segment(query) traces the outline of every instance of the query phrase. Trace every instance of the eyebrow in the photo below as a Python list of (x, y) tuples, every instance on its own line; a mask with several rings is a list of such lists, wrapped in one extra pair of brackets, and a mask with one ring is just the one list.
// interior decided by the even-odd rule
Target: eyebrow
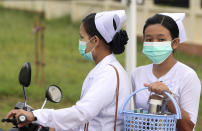
[[(150, 34), (146, 35), (144, 36), (146, 37), (152, 37), (152, 35), (148, 35)], [(156, 36), (166, 36), (163, 34), (159, 34)]]
[(158, 34), (158, 36), (166, 36), (163, 34)]
[(145, 35), (145, 37), (151, 37), (151, 35)]

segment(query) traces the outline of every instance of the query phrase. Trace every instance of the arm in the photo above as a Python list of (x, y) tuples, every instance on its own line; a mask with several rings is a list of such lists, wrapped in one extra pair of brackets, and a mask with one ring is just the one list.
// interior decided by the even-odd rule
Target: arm
[[(177, 121), (177, 129), (180, 131), (192, 131), (194, 127), (194, 124), (191, 120), (188, 113), (184, 110), (185, 109), (180, 108), (182, 119)], [(168, 110), (173, 113), (177, 113), (176, 112), (175, 108), (171, 100), (168, 102)]]
[[(185, 84), (181, 86), (184, 88), (181, 88), (180, 97), (180, 107), (182, 118), (181, 120), (178, 120), (177, 125), (178, 130), (181, 131), (192, 131), (196, 123), (197, 116), (200, 97), (201, 86), (197, 76), (195, 75), (189, 75), (189, 77), (192, 77), (186, 82), (187, 81), (183, 81), (184, 83)], [(145, 86), (149, 87), (149, 90), (161, 95), (162, 95), (163, 91), (165, 91), (170, 92), (170, 91), (166, 85), (165, 85), (161, 82), (155, 82), (151, 84), (145, 84)], [(174, 106), (170, 100), (168, 104), (169, 111), (173, 112), (171, 113), (176, 113), (175, 110)]]
[[(111, 67), (107, 67), (110, 69), (107, 69), (96, 75), (97, 76), (93, 78), (93, 81), (87, 91), (84, 95), (81, 100), (76, 103), (77, 104), (71, 107), (72, 108), (68, 108), (57, 110), (50, 110), (48, 111), (44, 110), (34, 111), (34, 116), (35, 114), (37, 118), (39, 123), (46, 126), (50, 126), (54, 127), (58, 129), (65, 130), (74, 129), (72, 128), (78, 127), (86, 123), (92, 119), (99, 114), (102, 109), (113, 101), (115, 97), (116, 83), (116, 75), (115, 70)], [(49, 121), (45, 120), (46, 117)]]
[[(80, 101), (79, 101), (73, 106), (69, 108), (66, 108), (57, 110), (49, 109), (41, 109), (33, 111), (33, 115), (31, 112), (24, 112), (26, 111), (20, 112), (26, 115), (30, 115), (29, 123), (33, 121), (35, 116), (37, 117), (37, 121), (35, 121), (41, 125), (48, 127), (53, 127), (59, 130), (70, 130), (80, 126), (91, 120), (93, 118), (98, 115), (103, 108), (104, 107), (113, 102), (113, 101), (115, 97), (116, 83), (116, 74), (114, 69), (110, 67), (108, 69), (104, 70), (99, 74), (95, 75), (97, 76), (93, 78), (93, 81), (90, 86), (88, 90)], [(8, 118), (17, 114), (20, 115), (19, 111), (15, 110), (15, 112), (11, 112), (7, 115), (7, 119)]]
[(181, 108), (182, 116), (182, 120), (179, 120), (177, 124), (177, 128), (178, 127), (180, 131), (192, 131), (197, 121), (198, 112), (200, 99), (201, 85), (200, 81), (198, 78), (196, 73), (195, 72), (188, 75), (187, 74), (187, 79), (183, 81), (182, 86), (180, 90), (180, 103), (179, 101)]

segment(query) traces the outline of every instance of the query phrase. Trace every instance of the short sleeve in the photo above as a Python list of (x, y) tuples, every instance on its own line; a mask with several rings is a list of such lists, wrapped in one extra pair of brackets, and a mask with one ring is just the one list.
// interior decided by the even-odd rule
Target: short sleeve
[(191, 74), (187, 75), (186, 79), (183, 82), (184, 86), (182, 86), (183, 88), (181, 89), (180, 98), (180, 104), (181, 108), (183, 108), (187, 113), (188, 111), (189, 117), (190, 115), (191, 121), (195, 124), (196, 124), (198, 113), (200, 99), (201, 87), (201, 83), (196, 73), (194, 72)]

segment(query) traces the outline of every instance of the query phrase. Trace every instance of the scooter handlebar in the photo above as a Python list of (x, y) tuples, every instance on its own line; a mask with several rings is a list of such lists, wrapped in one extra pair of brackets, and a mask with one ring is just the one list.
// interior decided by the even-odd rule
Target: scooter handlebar
[[(14, 119), (3, 119), (1, 120), (2, 122), (13, 123), (13, 125), (17, 125), (17, 122), (15, 117), (12, 118)], [(25, 123), (27, 121), (27, 117), (26, 116), (22, 114), (22, 116), (21, 114), (18, 118), (18, 123)]]
[(18, 118), (18, 122), (21, 123), (25, 123), (27, 121), (27, 117), (26, 116), (22, 114), (22, 116), (21, 114)]

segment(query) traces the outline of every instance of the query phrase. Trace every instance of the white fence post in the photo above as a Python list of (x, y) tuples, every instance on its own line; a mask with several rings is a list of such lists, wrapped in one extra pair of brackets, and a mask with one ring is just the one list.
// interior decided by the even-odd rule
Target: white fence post
[[(131, 0), (127, 8), (127, 14), (128, 12), (127, 19), (127, 30), (129, 38), (129, 39), (126, 49), (126, 70), (128, 73), (130, 79), (131, 81), (131, 75), (133, 70), (136, 66), (136, 51), (137, 53), (136, 48), (136, 38), (137, 40), (136, 35), (136, 0)], [(132, 98), (131, 101), (131, 109), (134, 109), (134, 102)], [(131, 90), (132, 92), (132, 87)]]
[(131, 0), (131, 4), (130, 2), (127, 9), (127, 31), (129, 38), (129, 39), (126, 49), (126, 70), (128, 73), (129, 77), (131, 77), (132, 70), (136, 67), (136, 38), (137, 40), (136, 35), (136, 0)]

